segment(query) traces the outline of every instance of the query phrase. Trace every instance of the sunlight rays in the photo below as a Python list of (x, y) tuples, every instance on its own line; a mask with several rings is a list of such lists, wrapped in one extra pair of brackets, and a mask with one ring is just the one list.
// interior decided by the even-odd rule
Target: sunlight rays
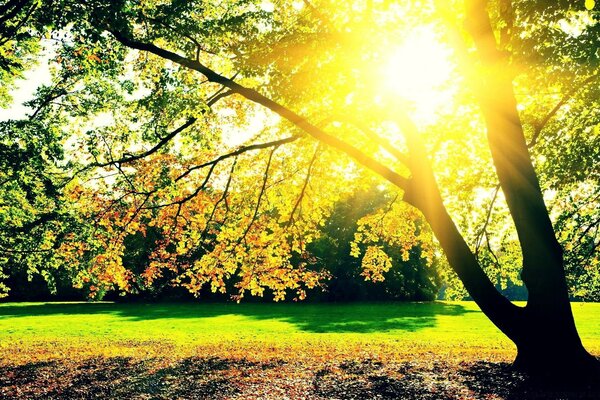
[(383, 101), (383, 99), (394, 99), (394, 102), (404, 103), (412, 109), (414, 119), (420, 123), (431, 124), (437, 119), (437, 115), (447, 106), (451, 104), (453, 93), (450, 87), (453, 69), (453, 65), (450, 60), (451, 52), (449, 48), (441, 44), (433, 30), (423, 27), (413, 31), (397, 46), (387, 49), (388, 59), (379, 67), (379, 84), (383, 95), (375, 101)]

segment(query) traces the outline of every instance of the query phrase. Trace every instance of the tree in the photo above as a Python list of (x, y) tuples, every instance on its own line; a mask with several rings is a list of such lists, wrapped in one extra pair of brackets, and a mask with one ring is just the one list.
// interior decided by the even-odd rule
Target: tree
[[(236, 275), (239, 299), (247, 291), (259, 295), (269, 287), (277, 300), (293, 289), (300, 299), (323, 278), (319, 272), (291, 265), (291, 253), (306, 258), (306, 245), (318, 235), (318, 225), (344, 189), (333, 185), (331, 177), (342, 174), (357, 188), (369, 181), (332, 153), (332, 148), (400, 189), (403, 201), (421, 212), (455, 271), (473, 299), (496, 326), (518, 346), (515, 365), (536, 374), (598, 376), (598, 362), (581, 346), (570, 307), (562, 250), (556, 238), (530, 154), (550, 120), (578, 92), (567, 77), (550, 78), (564, 64), (580, 73), (579, 86), (584, 88), (598, 76), (592, 69), (598, 59), (597, 13), (589, 1), (576, 7), (569, 2), (492, 2), (466, 0), (464, 10), (466, 33), (456, 27), (442, 5), (423, 4), (419, 10), (382, 3), (378, 11), (369, 1), (338, 8), (329, 18), (310, 2), (281, 4), (229, 1), (217, 5), (206, 2), (55, 1), (40, 8), (44, 16), (55, 16), (48, 26), (70, 32), (56, 56), (62, 72), (72, 77), (46, 102), (44, 123), (57, 127), (66, 122), (93, 125), (98, 112), (112, 110), (112, 123), (83, 131), (79, 138), (80, 149), (89, 149), (89, 158), (81, 157), (78, 177), (93, 170), (116, 173), (118, 177), (91, 187), (73, 179), (63, 188), (67, 199), (77, 205), (85, 218), (94, 218), (97, 230), (57, 249), (71, 262), (84, 254), (92, 265), (77, 276), (93, 293), (99, 285), (116, 285), (126, 291), (134, 275), (122, 266), (123, 240), (149, 223), (163, 227), (165, 239), (142, 276), (149, 283), (166, 268), (178, 274), (178, 281), (196, 293), (205, 283), (215, 290), (225, 290), (224, 280)], [(450, 122), (442, 128), (427, 123), (419, 130), (408, 115), (411, 107), (392, 96), (365, 96), (376, 91), (376, 72), (367, 67), (382, 61), (369, 40), (384, 25), (390, 28), (380, 41), (386, 45), (418, 20), (439, 28), (440, 15), (450, 27), (445, 36), (453, 43), (469, 94), (460, 94), (480, 108), (487, 137), (468, 144), (489, 147), (491, 159), (478, 150), (478, 157), (493, 166), (516, 230), (522, 256), (522, 278), (529, 294), (526, 308), (514, 305), (499, 293), (456, 225), (443, 199), (448, 196), (444, 171), (435, 175), (440, 159), (431, 155), (437, 143), (429, 141), (445, 129), (475, 137), (477, 124)], [(293, 130), (294, 134), (228, 150), (218, 139), (222, 132), (209, 122), (216, 117), (231, 118), (218, 110), (223, 103), (235, 111), (236, 126), (262, 112), (260, 106), (288, 122), (273, 123), (273, 132)], [(522, 118), (514, 88), (533, 76), (543, 77), (530, 84), (557, 88), (564, 97), (550, 113), (530, 125)], [(426, 241), (427, 231), (414, 229), (412, 210), (404, 207), (396, 216), (409, 248)], [(191, 265), (184, 255), (199, 247), (207, 252)], [(376, 271), (386, 264), (381, 253), (366, 266)], [(490, 168), (468, 172), (490, 183)], [(264, 155), (259, 168), (249, 155), (258, 150)], [(206, 121), (204, 127), (184, 135), (200, 118)], [(458, 112), (466, 119), (475, 115), (469, 105)], [(128, 99), (126, 92), (138, 86), (137, 98)], [(139, 58), (127, 64), (126, 48)], [(595, 153), (587, 152), (584, 159), (594, 165)], [(530, 66), (523, 71), (516, 68), (518, 61)], [(189, 142), (202, 151), (190, 152)], [(240, 103), (240, 97), (255, 105)], [(449, 167), (450, 176), (459, 167)], [(213, 174), (223, 177), (213, 183)]]
[[(56, 238), (62, 236), (71, 228), (68, 216), (63, 208), (58, 196), (58, 189), (53, 179), (53, 173), (57, 172), (52, 162), (62, 159), (62, 150), (53, 132), (45, 129), (34, 121), (9, 121), (0, 123), (0, 184), (2, 188), (0, 192), (0, 251), (2, 255), (0, 266), (0, 276), (2, 272), (1, 265), (7, 265), (11, 275), (22, 274), (30, 277), (34, 273), (41, 273), (52, 288), (54, 284), (52, 269), (38, 268), (47, 259), (46, 255), (52, 251)], [(0, 298), (10, 289), (0, 283)]]
[[(327, 292), (325, 299), (338, 301), (357, 300), (397, 300), (430, 301), (436, 299), (441, 282), (437, 260), (428, 260), (432, 255), (431, 243), (427, 243), (427, 247), (420, 246), (403, 250), (401, 243), (366, 244), (362, 236), (377, 230), (384, 232), (394, 230), (389, 228), (395, 217), (389, 217), (395, 207), (402, 207), (396, 196), (383, 192), (375, 187), (365, 191), (360, 191), (342, 199), (334, 205), (332, 212), (321, 229), (321, 235), (307, 247), (309, 253), (315, 257), (314, 265), (319, 266), (330, 273), (331, 277), (327, 282)], [(370, 257), (363, 257), (362, 261), (367, 266), (363, 269), (359, 254), (378, 255), (380, 250), (386, 256), (383, 267), (374, 271), (369, 268)], [(425, 223), (420, 218), (417, 223)]]

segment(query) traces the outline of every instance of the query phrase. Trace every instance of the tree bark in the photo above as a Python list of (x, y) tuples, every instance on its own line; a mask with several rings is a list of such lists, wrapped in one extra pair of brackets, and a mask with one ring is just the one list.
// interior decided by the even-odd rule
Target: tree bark
[(475, 44), (479, 58), (485, 72), (477, 84), (479, 102), (485, 118), (489, 145), (496, 171), (516, 228), (523, 255), (522, 279), (529, 293), (527, 305), (514, 322), (514, 333), (508, 336), (516, 343), (518, 352), (514, 365), (536, 375), (575, 378), (579, 375), (587, 375), (586, 370), (597, 375), (600, 365), (583, 347), (574, 323), (564, 271), (562, 249), (557, 240), (543, 198), (538, 179), (532, 164), (519, 116), (510, 73), (505, 57), (497, 48), (496, 41), (484, 0), (466, 0), (467, 28)]
[(466, 243), (447, 211), (425, 150), (421, 142), (416, 128), (410, 120), (399, 112), (400, 118), (396, 118), (406, 137), (409, 150), (408, 166), (411, 172), (411, 178), (408, 185), (405, 189), (403, 200), (421, 211), (439, 242), (447, 258), (450, 265), (460, 278), (468, 292), (484, 313), (503, 333), (510, 337), (516, 335), (514, 321), (518, 318), (520, 309), (499, 293), (489, 278), (481, 268), (475, 256)]

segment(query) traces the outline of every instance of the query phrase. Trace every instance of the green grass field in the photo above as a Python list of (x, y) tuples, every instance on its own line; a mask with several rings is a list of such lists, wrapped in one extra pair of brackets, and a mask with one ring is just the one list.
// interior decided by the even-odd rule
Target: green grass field
[[(514, 355), (514, 346), (492, 325), (472, 302), (437, 302), (431, 303), (285, 304), (223, 304), (201, 303), (166, 304), (64, 303), (0, 303), (0, 345), (5, 356), (10, 356), (12, 362), (59, 357), (65, 352), (86, 354), (142, 356), (152, 353), (171, 353), (193, 354), (199, 351), (216, 354), (220, 352), (237, 353), (253, 356), (284, 354), (291, 352), (299, 356), (306, 353), (313, 357), (317, 353), (348, 355), (364, 352), (387, 353), (395, 357), (406, 358), (422, 352), (432, 352), (460, 357), (490, 357), (510, 360)], [(578, 328), (585, 346), (594, 354), (600, 354), (600, 304), (588, 303), (574, 303), (573, 307)]]
[[(515, 356), (514, 346), (492, 325), (472, 302), (437, 302), (431, 303), (287, 304), (221, 304), (199, 303), (167, 304), (59, 303), (0, 303), (0, 398), (21, 399), (113, 399), (117, 398), (148, 399), (347, 399), (476, 399), (555, 398), (558, 394), (525, 382), (524, 378), (510, 369), (509, 363)], [(583, 342), (593, 354), (600, 355), (600, 304), (573, 303), (573, 309)], [(600, 392), (595, 389), (569, 398), (598, 398)]]

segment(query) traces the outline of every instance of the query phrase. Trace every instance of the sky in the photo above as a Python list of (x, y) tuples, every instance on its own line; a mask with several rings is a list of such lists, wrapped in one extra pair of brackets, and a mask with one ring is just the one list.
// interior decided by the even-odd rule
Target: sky
[(16, 81), (15, 86), (11, 92), (13, 99), (13, 104), (5, 109), (0, 108), (0, 121), (4, 121), (10, 119), (16, 119), (24, 117), (31, 109), (23, 105), (22, 103), (32, 99), (35, 91), (41, 85), (50, 83), (51, 77), (48, 61), (50, 60), (52, 51), (46, 49), (42, 54), (36, 66), (29, 70), (25, 71), (23, 78)]

